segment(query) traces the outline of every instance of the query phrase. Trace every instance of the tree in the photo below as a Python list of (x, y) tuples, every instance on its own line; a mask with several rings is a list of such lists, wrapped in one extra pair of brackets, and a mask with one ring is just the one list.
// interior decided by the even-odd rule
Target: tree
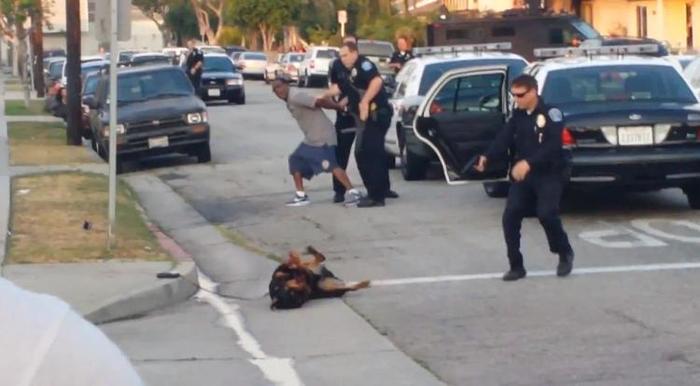
[(152, 20), (156, 25), (160, 32), (161, 32), (164, 46), (167, 46), (172, 39), (173, 31), (168, 26), (166, 22), (166, 17), (173, 5), (177, 1), (171, 0), (132, 0), (132, 4), (140, 9), (146, 17)]
[(271, 50), (274, 36), (288, 23), (292, 20), (302, 5), (300, 0), (237, 0), (231, 8), (228, 14), (235, 23), (243, 27), (255, 28), (259, 31), (263, 41), (263, 48), (266, 52)]
[(223, 17), (226, 5), (231, 1), (223, 0), (190, 0), (191, 4), (196, 16), (200, 31), (204, 35), (205, 35), (210, 44), (217, 44), (220, 37), (223, 32)]
[(199, 33), (198, 22), (194, 14), (191, 4), (188, 0), (180, 0), (178, 1), (173, 1), (165, 17), (165, 23), (167, 27), (171, 32), (175, 41), (178, 46), (183, 46), (186, 40), (193, 37), (197, 37)]

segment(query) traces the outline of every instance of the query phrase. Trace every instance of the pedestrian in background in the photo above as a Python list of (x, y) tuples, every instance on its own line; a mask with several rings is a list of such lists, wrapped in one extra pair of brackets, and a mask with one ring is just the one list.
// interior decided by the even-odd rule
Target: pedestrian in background
[(560, 110), (546, 106), (538, 94), (538, 85), (536, 79), (529, 75), (521, 75), (512, 82), (511, 93), (515, 99), (517, 106), (512, 116), (485, 154), (480, 157), (475, 167), (478, 172), (485, 172), (489, 160), (505, 158), (510, 148), (515, 150), (510, 156), (513, 164), (511, 171), (511, 183), (502, 222), (510, 268), (503, 276), (503, 281), (514, 281), (525, 277), (526, 273), (520, 248), (522, 219), (530, 213), (535, 212), (546, 234), (550, 251), (560, 257), (556, 275), (563, 277), (569, 275), (573, 266), (574, 253), (559, 216), (559, 206), (564, 184), (564, 172), (566, 165), (562, 143), (563, 117)]
[(404, 64), (410, 60), (414, 58), (412, 51), (412, 44), (410, 40), (407, 36), (399, 36), (397, 40), (397, 50), (393, 54), (390, 60), (390, 66), (397, 74), (404, 65)]

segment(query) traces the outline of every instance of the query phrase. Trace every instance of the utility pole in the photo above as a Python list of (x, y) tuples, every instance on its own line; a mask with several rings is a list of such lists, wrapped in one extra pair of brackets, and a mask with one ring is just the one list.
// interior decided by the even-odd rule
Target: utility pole
[(80, 0), (66, 0), (66, 45), (67, 49), (66, 68), (67, 83), (66, 85), (68, 101), (67, 102), (67, 144), (78, 146), (82, 144), (81, 133), (81, 127), (82, 123), (81, 114), (81, 100), (80, 96), (81, 88), (80, 70), (81, 60), (81, 33), (80, 10)]
[(32, 30), (31, 41), (33, 45), (32, 54), (33, 52), (34, 76), (34, 87), (39, 98), (43, 98), (45, 89), (43, 71), (44, 71), (43, 64), (43, 17), (42, 0), (35, 0), (35, 8), (34, 12), (31, 16), (32, 22)]

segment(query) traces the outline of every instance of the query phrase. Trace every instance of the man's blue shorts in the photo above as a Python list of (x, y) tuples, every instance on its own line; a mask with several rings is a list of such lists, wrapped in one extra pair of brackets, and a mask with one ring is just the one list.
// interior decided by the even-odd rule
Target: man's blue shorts
[(336, 147), (328, 145), (318, 146), (311, 146), (302, 142), (289, 157), (289, 166), (290, 174), (297, 172), (301, 173), (302, 177), (306, 179), (310, 179), (316, 175), (325, 172), (329, 173), (338, 166), (336, 158)]

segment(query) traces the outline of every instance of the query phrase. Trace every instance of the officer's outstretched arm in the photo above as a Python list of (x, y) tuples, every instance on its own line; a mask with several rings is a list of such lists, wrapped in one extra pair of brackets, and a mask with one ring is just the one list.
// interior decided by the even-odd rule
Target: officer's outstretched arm
[(332, 83), (328, 90), (327, 90), (323, 93), (321, 97), (324, 98), (331, 98), (336, 97), (341, 95), (341, 91), (339, 87), (336, 83)]
[(515, 135), (516, 126), (513, 116), (506, 123), (502, 130), (501, 130), (484, 155), (488, 159), (500, 159), (504, 157), (508, 149), (511, 148)]
[(526, 159), (533, 170), (547, 166), (552, 161), (561, 157), (563, 124), (561, 122), (554, 122), (550, 119), (548, 119), (544, 131), (544, 136), (542, 146), (531, 156)]
[(375, 76), (370, 82), (367, 90), (362, 99), (360, 103), (369, 104), (375, 97), (379, 92), (383, 86), (383, 79), (379, 76)]

